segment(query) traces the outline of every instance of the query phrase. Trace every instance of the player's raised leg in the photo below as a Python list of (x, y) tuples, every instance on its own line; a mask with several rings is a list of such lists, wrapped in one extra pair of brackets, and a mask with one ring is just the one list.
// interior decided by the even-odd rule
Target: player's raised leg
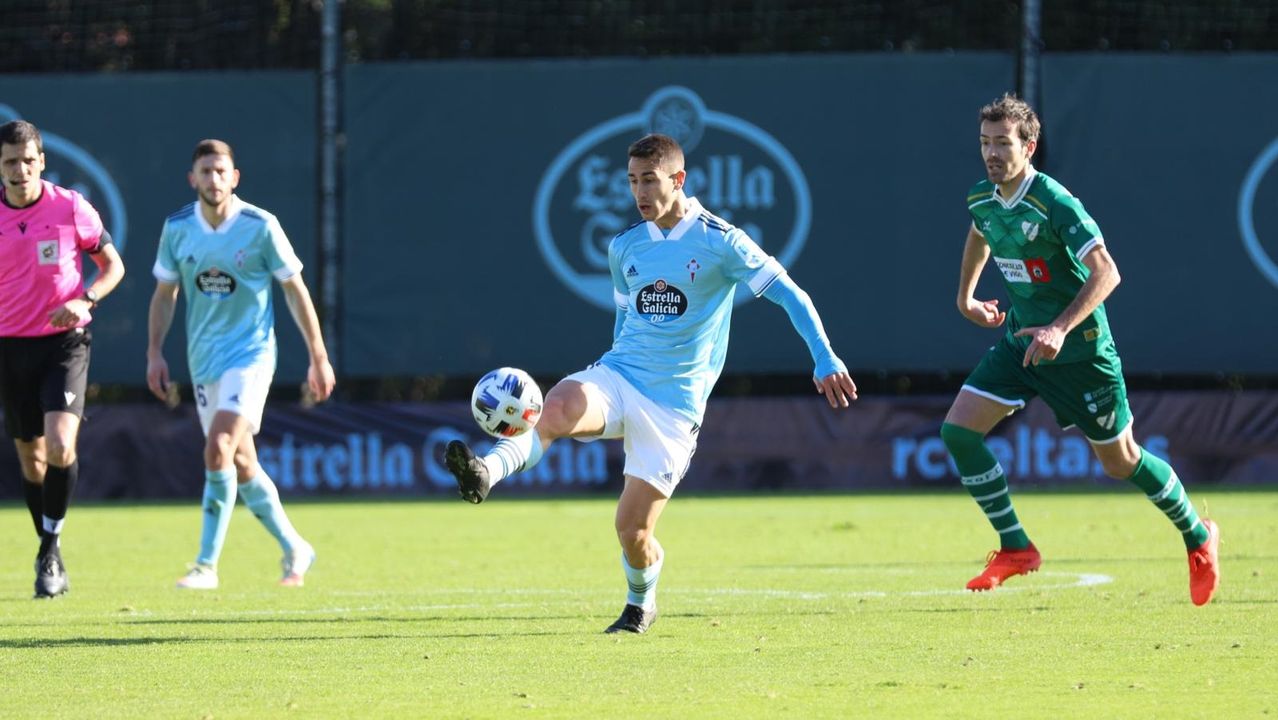
[(459, 440), (449, 442), (445, 450), (445, 464), (458, 482), (460, 495), (467, 501), (476, 504), (483, 502), (494, 485), (513, 474), (534, 467), (540, 460), (545, 450), (554, 440), (565, 437), (584, 437), (601, 435), (605, 426), (604, 400), (599, 390), (592, 385), (565, 378), (555, 385), (546, 396), (541, 416), (533, 430), (512, 438), (502, 438), (482, 457), (476, 456), (467, 444)]
[(1168, 518), (1181, 534), (1188, 553), (1191, 600), (1196, 605), (1204, 605), (1210, 601), (1219, 585), (1220, 575), (1218, 552), (1220, 533), (1215, 521), (1200, 519), (1186, 491), (1174, 469), (1166, 462), (1148, 452), (1136, 443), (1130, 422), (1126, 429), (1113, 440), (1105, 442), (1091, 441), (1092, 446), (1106, 474), (1110, 477), (1129, 481), (1145, 492), (1150, 501)]
[[(177, 587), (187, 589), (216, 589), (218, 585), (216, 566), (224, 543), (237, 496), (237, 483), (234, 455), (240, 440), (249, 430), (248, 422), (240, 415), (226, 411), (216, 411), (209, 425), (204, 455), (206, 465), (200, 550), (195, 563), (184, 577), (178, 581)], [(216, 408), (215, 398), (209, 401)]]
[(664, 551), (654, 534), (656, 524), (669, 499), (655, 487), (636, 477), (627, 474), (623, 491), (616, 510), (615, 527), (622, 550), (622, 566), (628, 584), (627, 601), (620, 617), (606, 629), (605, 633), (629, 632), (639, 634), (645, 633), (657, 618), (656, 590), (664, 559)]
[(246, 432), (239, 442), (234, 459), (238, 482), (238, 494), (250, 511), (279, 544), (283, 553), (281, 564), (283, 572), (280, 583), (283, 587), (303, 587), (306, 573), (314, 563), (316, 554), (312, 546), (302, 538), (290, 521), (282, 505), (278, 490), (272, 479), (259, 464), (252, 434)]
[(1000, 538), (1000, 549), (991, 552), (984, 570), (966, 584), (969, 590), (980, 591), (994, 589), (1010, 577), (1035, 571), (1041, 566), (1041, 556), (1024, 531), (1012, 505), (1007, 480), (1003, 469), (985, 443), (984, 437), (1000, 421), (1023, 403), (1017, 400), (998, 398), (986, 395), (965, 387), (955, 400), (942, 426), (941, 436), (960, 474), (962, 484), (977, 503)]

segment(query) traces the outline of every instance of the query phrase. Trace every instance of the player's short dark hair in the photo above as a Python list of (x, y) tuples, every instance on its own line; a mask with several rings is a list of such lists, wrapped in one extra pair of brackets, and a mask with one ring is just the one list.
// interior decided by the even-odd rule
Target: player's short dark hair
[(0, 144), (22, 145), (34, 141), (37, 151), (43, 153), (42, 137), (35, 125), (23, 120), (14, 120), (0, 126)]
[(981, 108), (980, 113), (981, 121), (1001, 122), (1008, 119), (1016, 126), (1018, 134), (1023, 143), (1038, 140), (1042, 128), (1038, 117), (1033, 109), (1028, 103), (1011, 93), (1006, 93), (1001, 97)]
[(202, 157), (209, 155), (227, 155), (234, 163), (234, 154), (230, 145), (222, 140), (212, 139), (205, 139), (197, 143), (192, 158), (192, 163), (194, 163)]
[(671, 164), (677, 169), (682, 169), (684, 164), (684, 155), (681, 147), (675, 139), (667, 135), (652, 133), (641, 138), (630, 145), (628, 151), (628, 157), (645, 159), (654, 161), (659, 165)]

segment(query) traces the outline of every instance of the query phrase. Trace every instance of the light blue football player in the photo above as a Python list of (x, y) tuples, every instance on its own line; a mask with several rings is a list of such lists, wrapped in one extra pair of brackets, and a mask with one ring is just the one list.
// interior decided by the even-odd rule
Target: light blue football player
[(814, 384), (833, 408), (844, 408), (857, 397), (855, 384), (832, 349), (808, 295), (791, 280), (782, 266), (743, 232), (710, 213), (682, 190), (686, 179), (683, 150), (671, 137), (652, 133), (629, 146), (628, 178), (642, 221), (618, 234), (609, 247), (609, 261), (617, 308), (613, 347), (592, 367), (566, 377), (547, 393), (540, 420), (531, 433), (498, 441), (489, 454), (479, 458), (461, 441), (448, 443), (444, 461), (457, 480), (463, 499), (480, 504), (499, 480), (536, 464), (552, 441), (567, 437), (583, 441), (623, 437), (625, 450), (624, 485), (614, 520), (629, 590), (623, 615), (605, 631), (644, 633), (657, 617), (655, 592), (665, 553), (653, 534), (657, 520), (690, 464), (708, 397), (724, 366), (734, 291), (740, 283), (785, 309), (815, 362)]
[(203, 140), (196, 147), (189, 179), (199, 198), (165, 220), (153, 271), (158, 283), (150, 305), (147, 380), (150, 390), (161, 399), (168, 398), (169, 372), (162, 347), (173, 318), (179, 290), (186, 294), (187, 354), (200, 421), (206, 437), (202, 535), (199, 556), (177, 587), (189, 589), (215, 589), (218, 585), (216, 566), (238, 494), (284, 550), (282, 586), (300, 586), (315, 557), (314, 549), (298, 533), (283, 510), (276, 486), (258, 463), (253, 437), (258, 431), (276, 365), (272, 284), (279, 281), (290, 311), (305, 340), (310, 356), (308, 384), (317, 401), (328, 398), (336, 384), (315, 310), (301, 274), (302, 267), (276, 217), (239, 199), (234, 193), (240, 177), (229, 145), (219, 140)]

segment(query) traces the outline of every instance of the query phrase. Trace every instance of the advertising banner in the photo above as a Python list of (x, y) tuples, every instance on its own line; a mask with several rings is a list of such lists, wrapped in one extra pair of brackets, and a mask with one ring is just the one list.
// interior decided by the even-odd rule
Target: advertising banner
[[(931, 396), (899, 399), (861, 399), (850, 409), (834, 413), (821, 398), (711, 399), (691, 469), (676, 492), (841, 491), (958, 488), (958, 480), (938, 434), (950, 397)], [(261, 465), (287, 496), (456, 497), (455, 483), (442, 464), (443, 447), (452, 439), (465, 439), (481, 452), (493, 442), (477, 430), (466, 403), (406, 404), (328, 404), (309, 409), (279, 405), (269, 407), (257, 443)], [(1169, 460), (1188, 484), (1263, 484), (1278, 481), (1278, 393), (1133, 393), (1136, 439), (1149, 451)], [(81, 499), (199, 498), (203, 481), (202, 438), (192, 407), (171, 411), (157, 404), (109, 405), (94, 409), (80, 441), (81, 482), (75, 495)], [(1121, 487), (1122, 483), (1105, 478), (1085, 438), (1075, 430), (1059, 430), (1048, 407), (1035, 401), (1000, 425), (987, 441), (1014, 485), (1056, 488)], [(574, 493), (618, 494), (622, 485), (623, 449), (620, 441), (582, 442), (563, 440), (553, 443), (538, 466), (501, 482), (493, 497)], [(17, 461), (11, 443), (0, 444), (0, 497), (21, 498)]]

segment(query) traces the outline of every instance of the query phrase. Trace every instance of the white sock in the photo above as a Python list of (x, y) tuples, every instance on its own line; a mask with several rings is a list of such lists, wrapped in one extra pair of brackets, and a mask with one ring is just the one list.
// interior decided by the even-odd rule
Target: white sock
[(658, 550), (661, 554), (657, 561), (648, 567), (635, 569), (631, 566), (623, 551), (622, 556), (623, 569), (628, 583), (627, 603), (638, 606), (646, 610), (652, 610), (656, 605), (656, 588), (664, 561), (664, 552)]
[(501, 480), (515, 473), (532, 468), (539, 462), (543, 454), (543, 447), (538, 433), (534, 429), (514, 438), (501, 438), (488, 453), (481, 458), (489, 472), (490, 482), (494, 485)]

